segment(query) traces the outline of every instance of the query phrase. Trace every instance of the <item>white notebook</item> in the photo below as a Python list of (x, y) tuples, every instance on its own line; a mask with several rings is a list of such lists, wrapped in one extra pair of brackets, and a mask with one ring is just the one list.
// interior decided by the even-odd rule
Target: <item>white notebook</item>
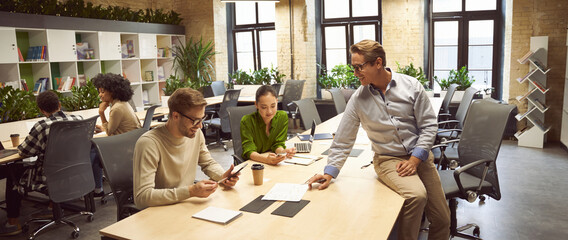
[(226, 224), (233, 220), (242, 215), (242, 212), (220, 208), (210, 206), (203, 210), (193, 215), (192, 217), (217, 223)]

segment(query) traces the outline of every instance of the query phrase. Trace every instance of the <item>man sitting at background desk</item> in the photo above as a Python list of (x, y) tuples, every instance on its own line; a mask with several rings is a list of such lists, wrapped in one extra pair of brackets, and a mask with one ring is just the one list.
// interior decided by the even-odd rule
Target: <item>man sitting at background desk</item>
[[(201, 130), (203, 118), (205, 117), (205, 107), (207, 103), (200, 92), (189, 88), (180, 88), (174, 92), (168, 101), (169, 113), (168, 121), (141, 136), (135, 147), (133, 161), (134, 167), (133, 171), (134, 181), (134, 200), (137, 207), (142, 208), (154, 206), (173, 204), (191, 197), (207, 197), (217, 189), (219, 180), (228, 177), (234, 167), (233, 164), (226, 172), (211, 156), (205, 144), (205, 139)], [(203, 180), (194, 184), (196, 169), (198, 164), (204, 173), (214, 180)], [(239, 178), (235, 176), (222, 182), (227, 188), (235, 185)]]
[(309, 180), (309, 185), (321, 179), (326, 179), (319, 189), (327, 188), (332, 178), (336, 178), (345, 162), (355, 142), (359, 124), (365, 129), (372, 144), (372, 149), (375, 153), (373, 162), (380, 181), (402, 196), (405, 201), (398, 218), (398, 238), (417, 240), (420, 228), (422, 213), (426, 210), (427, 217), (430, 222), (429, 239), (449, 239), (450, 216), (439, 176), (433, 163), (433, 155), (430, 151), (437, 129), (437, 119), (422, 85), (414, 78), (393, 72), (386, 67), (386, 55), (381, 45), (377, 41), (364, 40), (350, 47), (352, 57), (351, 62), (356, 75), (362, 83), (349, 101), (329, 152), (328, 163), (324, 170), (324, 175), (317, 174)]
[[(41, 112), (46, 118), (41, 120), (34, 124), (28, 135), (22, 143), (17, 148), (20, 155), (25, 157), (38, 156), (34, 169), (39, 169), (39, 173), (35, 177), (42, 178), (43, 174), (41, 169), (47, 144), (49, 129), (52, 123), (56, 121), (77, 120), (82, 120), (81, 116), (65, 114), (61, 109), (61, 105), (59, 100), (57, 94), (52, 91), (46, 91), (39, 94), (36, 99), (37, 105)], [(18, 220), (21, 204), (22, 197), (14, 187), (13, 180), (22, 178), (23, 170), (21, 164), (16, 163), (11, 166), (11, 168), (14, 179), (7, 177), (6, 190), (6, 199), (8, 218), (6, 229), (14, 229), (8, 225), (17, 226), (17, 233), (21, 232)], [(40, 183), (42, 179), (37, 179)], [(30, 181), (35, 181), (35, 178)], [(33, 182), (27, 184), (34, 184)]]

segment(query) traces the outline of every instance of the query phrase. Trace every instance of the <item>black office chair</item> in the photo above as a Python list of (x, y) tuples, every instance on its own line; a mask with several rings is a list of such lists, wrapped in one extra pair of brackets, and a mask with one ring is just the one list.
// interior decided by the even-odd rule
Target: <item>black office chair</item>
[(240, 124), (241, 120), (245, 115), (253, 113), (256, 111), (255, 105), (249, 105), (247, 106), (231, 107), (227, 108), (228, 113), (230, 122), (232, 140), (233, 142), (233, 146), (234, 154), (232, 155), (234, 159), (234, 164), (235, 166), (245, 161), (242, 157), (243, 152), (242, 145), (242, 141), (240, 131)]
[(322, 122), (315, 104), (313, 100), (314, 99), (304, 99), (296, 101), (293, 102), (297, 107), (300, 114), (301, 121), (303, 125), (305, 130), (309, 129), (312, 125), (312, 121), (316, 121), (316, 124), (320, 124)]
[(100, 157), (104, 171), (111, 188), (117, 207), (117, 222), (139, 211), (139, 209), (134, 205), (133, 196), (133, 154), (135, 145), (140, 136), (148, 130), (144, 128), (140, 128), (126, 133), (102, 138), (96, 138), (92, 139), (93, 144), (96, 148)]
[(225, 86), (224, 81), (213, 81), (211, 84), (211, 88), (214, 96), (220, 96), (225, 94), (226, 90)]
[(334, 103), (337, 114), (343, 113), (346, 107), (346, 103), (345, 98), (343, 94), (340, 89), (329, 89), (328, 91), (331, 93)]
[(205, 129), (210, 127), (214, 129), (216, 133), (216, 139), (215, 143), (222, 145), (225, 151), (228, 151), (226, 144), (222, 141), (221, 134), (224, 133), (229, 133), (231, 132), (228, 113), (227, 112), (227, 108), (233, 106), (237, 106), (240, 93), (240, 89), (236, 90), (232, 89), (226, 91), (222, 102), (219, 109), (213, 116), (213, 117), (208, 120), (204, 121)]
[(302, 96), (305, 80), (287, 80), (285, 83), (283, 96), (281, 102), (279, 102), (279, 109), (286, 111), (289, 117), (293, 119), (295, 129), (296, 127), (296, 123), (295, 119), (298, 117), (298, 113), (296, 107), (291, 104), (293, 101), (300, 100)]
[[(451, 214), (451, 235), (471, 239), (479, 239), (480, 230), (478, 226), (474, 224), (470, 224), (457, 228), (457, 198), (461, 198), (473, 202), (479, 197), (481, 202), (485, 200), (484, 194), (500, 201), (501, 196), (496, 165), (496, 161), (507, 122), (511, 112), (515, 106), (495, 103), (488, 101), (474, 101), (470, 107), (470, 112), (465, 122), (458, 147), (459, 159), (459, 167), (455, 170), (445, 170), (439, 171), (441, 181), (446, 198), (449, 199), (449, 203)], [(474, 226), (473, 235), (464, 234), (460, 232)]]
[(449, 109), (450, 104), (454, 94), (459, 85), (457, 84), (451, 84), (448, 88), (446, 92), (446, 94), (442, 102), (442, 104), (438, 115), (441, 116), (442, 119), (440, 120), (447, 120), (449, 116), (451, 116)]
[(156, 108), (160, 106), (161, 105), (154, 105), (152, 106), (146, 110), (145, 120), (144, 121), (143, 128), (147, 130), (149, 130), (151, 125), (152, 119), (153, 121), (153, 116)]
[(277, 95), (277, 99), (278, 97), (279, 96), (282, 85), (281, 83), (276, 83), (271, 85), (274, 89)]
[(78, 199), (85, 196), (85, 211), (80, 211), (79, 215), (88, 215), (87, 220), (90, 222), (94, 220), (93, 212), (94, 208), (93, 191), (95, 186), (90, 157), (91, 141), (98, 115), (85, 120), (69, 121), (61, 121), (53, 122), (50, 126), (44, 161), (42, 166), (46, 181), (48, 197), (53, 203), (53, 216), (49, 218), (34, 218), (26, 222), (23, 227), (23, 231), (28, 231), (30, 223), (35, 222), (46, 223), (38, 228), (29, 236), (29, 239), (33, 239), (42, 231), (54, 225), (61, 224), (66, 224), (74, 229), (71, 235), (74, 238), (78, 238), (80, 229), (73, 223), (67, 219), (71, 216), (63, 216), (63, 212), (61, 204), (65, 202)]

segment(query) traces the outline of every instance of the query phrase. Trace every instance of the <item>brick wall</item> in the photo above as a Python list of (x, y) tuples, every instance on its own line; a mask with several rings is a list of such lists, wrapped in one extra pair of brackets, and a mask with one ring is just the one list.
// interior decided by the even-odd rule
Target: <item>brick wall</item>
[(424, 5), (423, 0), (407, 0), (403, 1), (397, 0), (382, 0), (383, 28), (382, 42), (386, 52), (387, 65), (395, 70), (397, 61), (402, 66), (408, 65), (411, 61), (416, 67), (423, 67), (424, 45)]
[[(314, 0), (281, 0), (276, 5), (276, 17), (275, 26), (277, 38), (277, 53), (278, 69), (287, 76), (284, 79), (306, 80), (303, 92), (303, 97), (316, 97), (316, 52), (315, 19), (315, 4)], [(293, 15), (292, 34), (290, 30), (290, 1), (292, 1), (292, 13)], [(293, 45), (292, 57), (290, 50), (291, 45)], [(293, 61), (293, 76), (291, 69)], [(292, 35), (292, 44), (290, 40)]]
[[(508, 79), (509, 89), (509, 103), (517, 105), (521, 113), (527, 110), (527, 101), (519, 102), (514, 98), (526, 92), (528, 88), (528, 83), (520, 84), (515, 79), (522, 77), (530, 70), (527, 64), (521, 65), (516, 60), (521, 57), (529, 50), (530, 36), (548, 36), (548, 67), (552, 69), (547, 73), (547, 82), (546, 87), (550, 89), (546, 95), (546, 105), (551, 107), (545, 114), (545, 124), (553, 127), (547, 135), (548, 141), (558, 141), (560, 136), (562, 112), (562, 107), (564, 95), (564, 89), (566, 65), (566, 35), (568, 3), (564, 0), (551, 0), (547, 1), (525, 0), (515, 0), (512, 5), (512, 37), (510, 49), (505, 49), (506, 52), (510, 50), (510, 78)], [(526, 122), (521, 122), (518, 127), (520, 128), (526, 125)]]

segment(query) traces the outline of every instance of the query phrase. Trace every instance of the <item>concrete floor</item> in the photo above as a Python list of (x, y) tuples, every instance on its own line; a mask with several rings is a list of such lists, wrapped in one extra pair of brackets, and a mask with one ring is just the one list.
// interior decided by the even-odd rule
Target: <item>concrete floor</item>
[[(502, 199), (498, 201), (488, 198), (484, 204), (460, 201), (458, 211), (458, 225), (474, 222), (481, 226), (481, 236), (485, 239), (531, 239), (565, 239), (568, 234), (568, 216), (565, 204), (568, 195), (568, 152), (560, 147), (559, 143), (548, 143), (544, 149), (538, 149), (518, 147), (516, 141), (503, 141), (497, 164), (498, 168), (502, 194)], [(94, 222), (87, 222), (85, 217), (78, 217), (73, 220), (81, 229), (80, 239), (100, 239), (98, 231), (116, 221), (116, 206), (112, 198), (106, 205), (102, 205), (98, 202)], [(229, 151), (225, 152), (221, 147), (214, 147), (210, 148), (213, 158), (217, 159), (223, 167), (227, 168), (232, 162), (232, 146), (229, 142)], [(64, 226), (60, 226), (40, 235), (37, 239), (70, 239), (71, 228)], [(42, 205), (25, 201), (22, 211), (22, 222), (30, 214), (42, 210)], [(26, 239), (27, 233), (11, 237), (5, 237), (0, 239)], [(0, 195), (3, 200), (5, 183), (0, 182)], [(203, 174), (199, 173), (197, 178), (206, 178)], [(426, 234), (421, 234), (421, 239), (427, 239)], [(38, 225), (31, 225), (32, 230)], [(107, 191), (111, 190), (105, 185)]]

